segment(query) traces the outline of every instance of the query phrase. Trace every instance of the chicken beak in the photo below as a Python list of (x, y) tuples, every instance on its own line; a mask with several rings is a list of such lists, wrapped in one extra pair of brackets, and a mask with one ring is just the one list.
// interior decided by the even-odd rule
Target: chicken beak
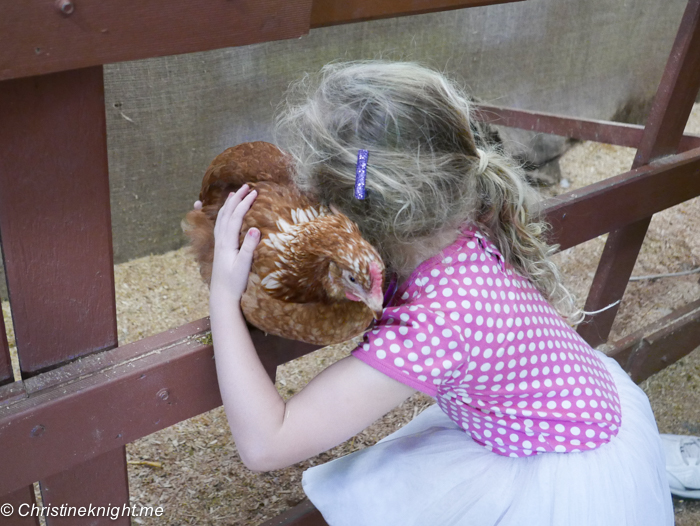
[(366, 304), (370, 309), (373, 313), (375, 320), (381, 319), (383, 312), (383, 297), (378, 298), (376, 297), (370, 297), (366, 303)]

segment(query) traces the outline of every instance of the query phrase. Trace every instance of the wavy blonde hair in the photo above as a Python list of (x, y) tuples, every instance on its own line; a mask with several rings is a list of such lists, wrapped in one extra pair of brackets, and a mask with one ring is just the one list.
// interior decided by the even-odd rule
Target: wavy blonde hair
[[(526, 184), (521, 166), (484, 138), (488, 135), (473, 119), (471, 100), (457, 85), (442, 74), (414, 63), (377, 61), (329, 64), (318, 75), (305, 77), (290, 89), (285, 107), (277, 120), (277, 138), (294, 159), (296, 182), (302, 190), (315, 194), (322, 203), (335, 206), (357, 223), (364, 237), (380, 251), (387, 267), (404, 276), (411, 272), (416, 263), (440, 251), (439, 241), (454, 236), (463, 223), (473, 223), (493, 242), (516, 271), (530, 280), (560, 313), (571, 318), (581, 313), (575, 309), (572, 296), (563, 286), (556, 267), (549, 257), (556, 249), (545, 241), (544, 235), (548, 227), (539, 216), (538, 194)], [(354, 199), (355, 171), (358, 149), (369, 149), (365, 200)]]

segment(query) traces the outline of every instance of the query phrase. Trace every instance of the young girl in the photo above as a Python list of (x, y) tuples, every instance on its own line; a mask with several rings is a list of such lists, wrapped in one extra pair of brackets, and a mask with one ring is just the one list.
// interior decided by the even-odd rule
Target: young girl
[[(418, 390), (438, 399), (436, 404), (376, 445), (305, 472), (303, 489), (331, 526), (488, 525), (672, 525), (674, 517), (659, 436), (647, 398), (613, 360), (588, 346), (557, 312), (575, 316), (542, 237), (544, 225), (535, 219), (533, 192), (523, 183), (522, 171), (497, 148), (486, 143), (471, 117), (468, 97), (440, 73), (409, 63), (367, 62), (325, 66), (317, 82), (307, 79), (299, 85), (306, 93), (299, 104), (290, 103), (279, 123), (295, 162), (297, 185), (348, 215), (381, 253), (399, 288), (353, 354), (326, 369), (286, 404), (276, 391), (255, 354), (239, 305), (259, 233), (251, 228), (239, 250), (240, 221), (256, 196), (245, 187), (230, 197), (218, 215), (211, 293), (211, 321), (221, 393), (234, 438), (244, 463), (253, 470), (274, 470), (308, 458), (349, 439)], [(355, 196), (357, 159), (359, 150), (368, 150), (364, 200)]]

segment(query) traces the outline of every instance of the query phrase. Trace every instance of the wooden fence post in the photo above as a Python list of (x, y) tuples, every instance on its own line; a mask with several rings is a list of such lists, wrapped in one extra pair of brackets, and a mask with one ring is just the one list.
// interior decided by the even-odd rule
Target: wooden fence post
[[(103, 79), (102, 66), (88, 68), (0, 82), (0, 112), (3, 122), (0, 132), (0, 228), (19, 359), (23, 377), (27, 378), (83, 355), (116, 347), (117, 339)], [(121, 506), (129, 502), (124, 448), (119, 449), (40, 481), (45, 504), (81, 505), (87, 496), (95, 506), (111, 504)], [(84, 523), (127, 526), (131, 519), (102, 517), (86, 519), (47, 518), (47, 525)], [(26, 440), (41, 440), (42, 425), (38, 424)]]
[[(641, 142), (633, 164), (633, 169), (647, 164), (657, 158), (677, 153), (682, 138), (684, 129), (700, 87), (700, 0), (690, 0), (685, 12), (650, 113)], [(585, 307), (586, 311), (593, 312), (612, 306), (600, 313), (592, 316), (579, 325), (578, 332), (589, 344), (596, 346), (607, 340), (619, 307), (619, 302), (622, 298), (645, 237), (651, 216), (609, 233)]]

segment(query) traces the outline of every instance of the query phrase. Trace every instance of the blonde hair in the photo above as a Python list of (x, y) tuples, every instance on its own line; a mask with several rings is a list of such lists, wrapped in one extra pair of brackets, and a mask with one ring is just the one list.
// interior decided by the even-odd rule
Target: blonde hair
[[(364, 237), (378, 249), (387, 267), (402, 275), (409, 271), (416, 255), (422, 260), (435, 254), (435, 240), (454, 233), (465, 223), (476, 225), (497, 247), (518, 273), (529, 279), (564, 316), (578, 315), (571, 296), (562, 285), (556, 266), (548, 257), (556, 249), (546, 243), (544, 236), (547, 226), (538, 216), (538, 195), (526, 184), (522, 169), (496, 145), (487, 143), (486, 134), (473, 119), (470, 99), (457, 85), (438, 72), (414, 63), (370, 61), (329, 64), (316, 76), (307, 76), (291, 88), (285, 109), (278, 119), (278, 139), (294, 159), (296, 182), (302, 190), (315, 194), (322, 203), (335, 206), (357, 223)], [(355, 172), (358, 149), (369, 150), (365, 200), (354, 199)]]

